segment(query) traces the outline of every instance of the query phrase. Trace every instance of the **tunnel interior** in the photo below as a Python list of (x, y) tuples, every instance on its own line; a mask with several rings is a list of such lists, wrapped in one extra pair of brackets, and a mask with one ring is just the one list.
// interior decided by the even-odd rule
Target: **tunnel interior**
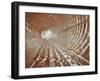
[(89, 42), (89, 37), (90, 39), (89, 30), (89, 23), (90, 19), (89, 15), (73, 14), (63, 14), (45, 13), (36, 13), (26, 12), (25, 15), (25, 68), (45, 67), (60, 67), (77, 66), (82, 66), (89, 65), (90, 60), (89, 55), (90, 57), (89, 50), (90, 49)]

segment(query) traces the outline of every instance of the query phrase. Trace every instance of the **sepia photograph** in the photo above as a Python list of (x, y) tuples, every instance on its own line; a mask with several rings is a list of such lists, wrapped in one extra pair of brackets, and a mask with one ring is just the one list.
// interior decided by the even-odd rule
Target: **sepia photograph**
[(90, 57), (89, 59), (90, 54), (89, 49), (89, 40), (90, 34), (89, 36), (89, 31), (90, 25), (89, 27), (90, 22), (89, 19), (90, 21), (89, 15), (85, 15), (69, 14), (60, 14), (42, 13), (38, 13), (26, 12), (25, 15), (25, 67), (27, 68), (44, 67), (60, 67), (77, 66), (82, 66), (89, 65)]

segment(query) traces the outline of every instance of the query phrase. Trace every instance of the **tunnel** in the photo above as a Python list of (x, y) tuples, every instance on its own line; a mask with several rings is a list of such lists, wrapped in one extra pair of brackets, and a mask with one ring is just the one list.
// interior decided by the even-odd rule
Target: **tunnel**
[(89, 15), (73, 14), (66, 14), (48, 13), (36, 13), (26, 12), (25, 15), (25, 68), (31, 68), (42, 67), (40, 68), (47, 67), (62, 67), (79, 66), (85, 66), (90, 64), (90, 60), (89, 55), (90, 57), (89, 48), (90, 50), (89, 41), (90, 41), (89, 28), (90, 27), (89, 24), (90, 19)]

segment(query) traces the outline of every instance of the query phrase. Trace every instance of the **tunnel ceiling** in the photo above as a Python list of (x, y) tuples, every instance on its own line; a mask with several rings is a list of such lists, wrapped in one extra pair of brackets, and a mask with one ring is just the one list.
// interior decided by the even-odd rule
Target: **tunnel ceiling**
[(60, 14), (42, 13), (34, 13), (26, 12), (25, 17), (25, 66), (26, 68), (43, 67), (49, 67), (72, 66), (89, 65), (89, 16), (87, 15), (68, 14)]

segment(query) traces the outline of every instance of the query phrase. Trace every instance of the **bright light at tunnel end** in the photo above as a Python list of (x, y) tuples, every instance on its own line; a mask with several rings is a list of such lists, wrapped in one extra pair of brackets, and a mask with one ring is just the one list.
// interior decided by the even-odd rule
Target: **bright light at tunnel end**
[(46, 30), (41, 32), (41, 37), (44, 39), (48, 39), (52, 38), (53, 34), (51, 30)]

